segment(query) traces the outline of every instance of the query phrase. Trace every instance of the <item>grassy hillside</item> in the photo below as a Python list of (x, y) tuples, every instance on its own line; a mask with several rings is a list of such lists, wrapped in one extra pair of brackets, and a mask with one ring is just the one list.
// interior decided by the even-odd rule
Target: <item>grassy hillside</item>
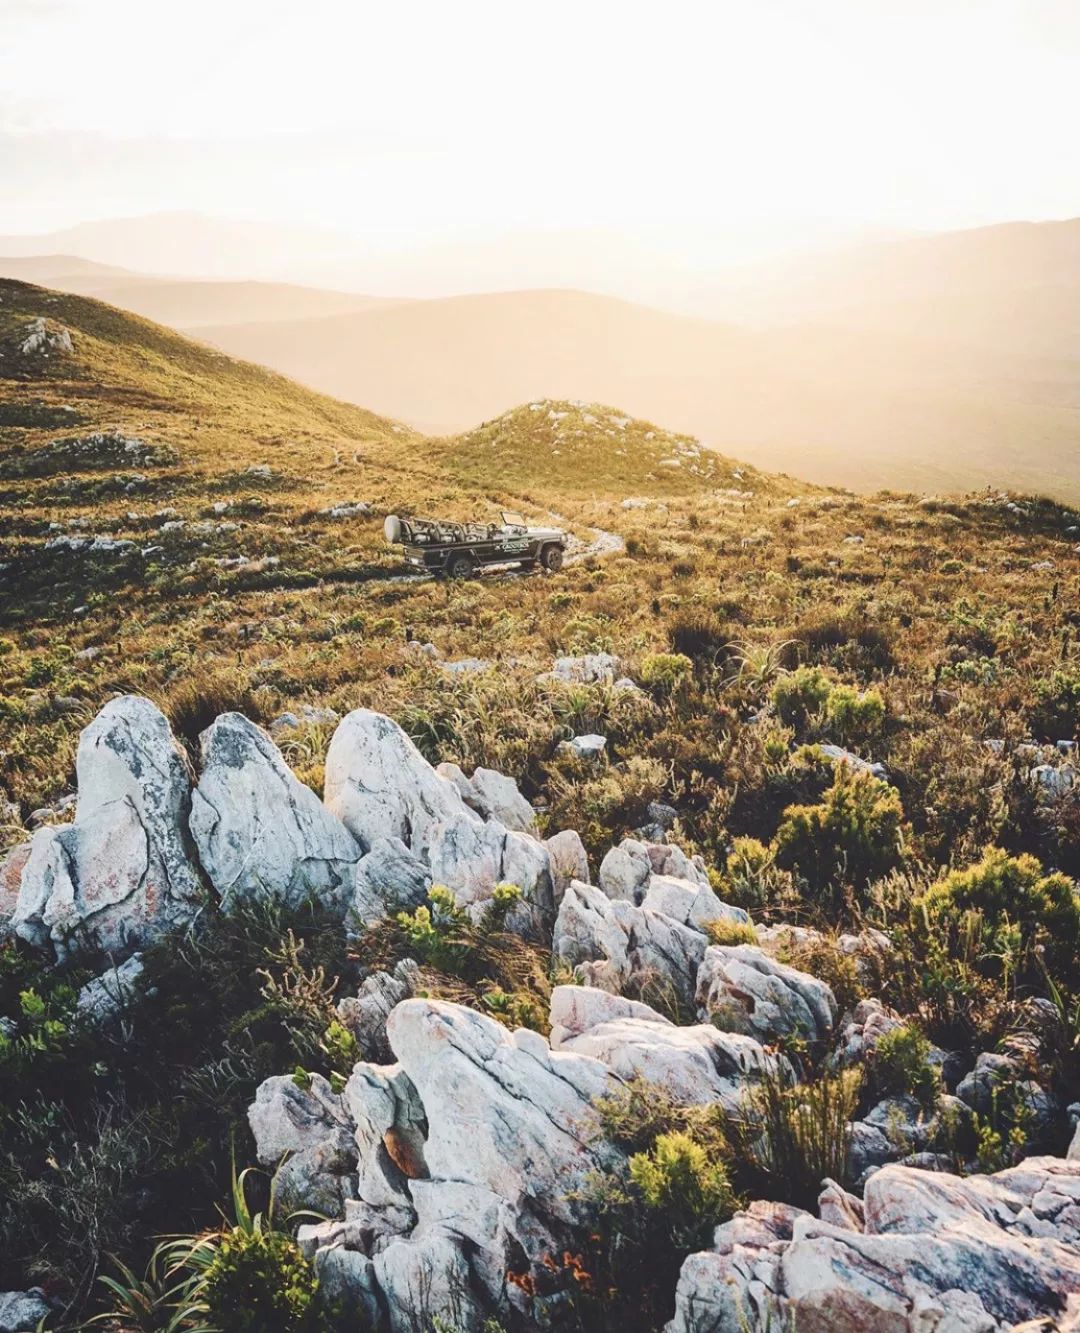
[[(427, 439), (369, 412), (329, 399), (96, 302), (8, 282), (0, 287), (0, 560), (5, 564), (0, 619), (10, 647), (3, 661), (4, 783), (24, 812), (66, 787), (77, 727), (112, 690), (141, 689), (163, 696), (220, 675), (234, 688), (255, 692), (262, 715), (303, 699), (349, 707), (366, 697), (407, 699), (420, 678), (422, 696), (441, 678), (412, 660), (404, 639), (432, 640), (447, 657), (516, 657), (539, 670), (555, 652), (605, 646), (633, 657), (668, 644), (676, 621), (718, 618), (731, 641), (763, 644), (800, 639), (809, 621), (895, 624), (908, 708), (925, 706), (926, 672), (952, 666), (966, 620), (1022, 627), (1023, 663), (995, 674), (990, 696), (1011, 690), (1014, 671), (1048, 674), (1064, 651), (1060, 630), (1077, 590), (1068, 516), (1048, 505), (1019, 514), (997, 499), (928, 505), (894, 496), (868, 500), (832, 495), (697, 451), (692, 441), (606, 408), (534, 401), (460, 436)], [(466, 585), (394, 582), (399, 557), (381, 538), (381, 514), (400, 511), (488, 516), (508, 503), (545, 522), (556, 512), (585, 544), (601, 529), (625, 539), (626, 555), (552, 578), (483, 579)], [(71, 332), (74, 350), (42, 358), (18, 351), (28, 325), (38, 316)], [(115, 431), (141, 442), (130, 462), (109, 443), (79, 453), (70, 442)], [(331, 511), (357, 502), (370, 505), (370, 516)], [(982, 701), (987, 729), (1003, 704)]]
[[(1080, 414), (1080, 361), (1066, 337), (1055, 351), (1051, 318), (1036, 299), (996, 293), (946, 299), (924, 285), (903, 308), (865, 302), (850, 316), (826, 305), (811, 318), (758, 329), (679, 316), (584, 292), (538, 291), (465, 296), (313, 318), (203, 327), (198, 335), (229, 352), (267, 364), (325, 392), (369, 405), (427, 431), (458, 431), (532, 397), (598, 400), (691, 434), (718, 451), (825, 483), (869, 491), (883, 487), (928, 491), (995, 486), (1048, 490), (1063, 501), (1080, 501), (1080, 459), (1074, 446)], [(985, 316), (994, 335), (972, 340), (966, 330)], [(1063, 297), (1054, 301), (1063, 335), (1071, 316)]]
[[(672, 838), (703, 858), (721, 898), (748, 908), (759, 926), (779, 921), (821, 928), (817, 944), (791, 946), (784, 958), (833, 984), (842, 1009), (872, 993), (906, 1017), (894, 1086), (877, 1070), (858, 1094), (861, 1115), (883, 1091), (941, 1091), (925, 1047), (932, 1040), (969, 1067), (978, 1052), (1009, 1048), (1017, 1064), (975, 1146), (960, 1129), (942, 1145), (964, 1169), (992, 1170), (1026, 1151), (1028, 1076), (1053, 1093), (1039, 1146), (1061, 1154), (1069, 1129), (1062, 1109), (1080, 1096), (1075, 1056), (1080, 921), (1069, 876), (1080, 874), (1080, 796), (1054, 743), (1077, 737), (1080, 720), (1080, 518), (1050, 501), (998, 494), (928, 500), (886, 492), (866, 499), (768, 475), (698, 450), (691, 440), (604, 406), (531, 401), (462, 435), (428, 439), (92, 301), (5, 282), (0, 302), (0, 851), (24, 841), (31, 826), (70, 819), (78, 731), (118, 691), (155, 697), (188, 747), (217, 713), (236, 708), (265, 725), (289, 709), (301, 722), (276, 736), (293, 771), (319, 793), (332, 725), (301, 710), (371, 706), (396, 718), (429, 759), (488, 765), (516, 778), (547, 831), (578, 829), (593, 863), (664, 801), (678, 812)], [(0, 951), (0, 1291), (43, 1282), (62, 1312), (52, 1326), (72, 1333), (105, 1295), (94, 1279), (118, 1255), (140, 1272), (156, 1237), (218, 1224), (233, 1172), (254, 1154), (245, 1112), (261, 1079), (295, 1069), (347, 1073), (356, 1051), (331, 1042), (334, 1001), (419, 944), (391, 919), (355, 942), (310, 910), (225, 917), (208, 907), (192, 937), (148, 950), (145, 995), (119, 1040), (94, 1034), (73, 1015), (77, 987), (91, 971), (51, 969), (19, 946)], [(567, 524), (585, 547), (599, 532), (620, 539), (554, 574), (490, 575), (458, 583), (406, 577), (380, 535), (386, 509), (485, 515), (508, 503)], [(544, 1029), (553, 964), (543, 949), (480, 930), (469, 948), (425, 954), (424, 992)], [(655, 1331), (670, 1314), (673, 1282), (656, 1283), (656, 1253), (635, 1249), (580, 1327)], [(611, 651), (639, 689), (555, 684), (546, 676), (557, 654)], [(713, 1136), (710, 1161), (729, 1163), (738, 1192), (807, 1203), (796, 1181), (763, 1180)], [(897, 948), (868, 979), (835, 941), (840, 930), (883, 928)], [(887, 767), (888, 784), (836, 767), (819, 745), (839, 745)], [(594, 765), (569, 756), (560, 742), (587, 731), (607, 737), (606, 757)], [(788, 1051), (806, 1080), (827, 1076), (823, 1053), (794, 1038)], [(1057, 792), (1029, 773), (1036, 761), (1062, 771)], [(969, 882), (947, 877), (1000, 847)], [(945, 923), (931, 935), (927, 900)], [(272, 1291), (276, 1269), (252, 1281)]]

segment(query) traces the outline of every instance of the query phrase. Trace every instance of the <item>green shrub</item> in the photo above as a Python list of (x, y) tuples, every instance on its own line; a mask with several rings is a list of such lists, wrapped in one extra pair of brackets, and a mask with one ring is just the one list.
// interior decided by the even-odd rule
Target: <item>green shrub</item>
[(824, 1179), (830, 1178), (842, 1184), (849, 1181), (852, 1118), (860, 1096), (861, 1070), (847, 1070), (835, 1075), (823, 1075), (815, 1082), (790, 1086), (779, 1072), (766, 1073), (755, 1088), (746, 1094), (746, 1116), (741, 1128), (743, 1160), (765, 1195), (806, 1208), (814, 1207)]
[(649, 1151), (635, 1154), (629, 1161), (630, 1178), (645, 1208), (652, 1211), (677, 1246), (688, 1249), (707, 1242), (714, 1227), (729, 1217), (734, 1209), (734, 1200), (726, 1169), (722, 1162), (711, 1159), (703, 1146), (683, 1130), (660, 1134)]
[(885, 715), (885, 705), (882, 695), (874, 688), (861, 693), (848, 685), (837, 685), (831, 690), (826, 705), (826, 720), (830, 733), (842, 744), (856, 743), (876, 736), (881, 730)]
[(705, 930), (712, 944), (723, 946), (734, 946), (743, 944), (756, 945), (758, 941), (756, 929), (752, 923), (725, 918), (720, 918), (706, 923)]
[(901, 860), (903, 811), (898, 794), (888, 784), (843, 764), (836, 766), (833, 782), (818, 805), (793, 805), (784, 812), (775, 840), (778, 864), (795, 870), (815, 894), (835, 896), (842, 883), (859, 888), (894, 868)]
[(693, 664), (690, 658), (681, 653), (653, 653), (645, 656), (640, 663), (640, 678), (643, 685), (654, 689), (661, 693), (670, 693), (693, 672)]
[(1070, 878), (1060, 873), (1046, 873), (1033, 855), (1011, 856), (999, 849), (990, 848), (975, 866), (949, 873), (914, 901), (911, 908), (911, 925), (916, 949), (932, 944), (947, 956), (968, 959), (976, 972), (986, 978), (1032, 988), (1044, 987), (1046, 974), (1071, 989), (1080, 984), (1080, 899)]
[(445, 971), (456, 972), (461, 966), (467, 945), (457, 936), (468, 920), (466, 913), (457, 904), (451, 891), (443, 885), (434, 885), (428, 893), (428, 905), (420, 905), (411, 913), (400, 912), (395, 919), (404, 930), (410, 948), (418, 961)]
[(721, 899), (751, 911), (769, 906), (775, 906), (791, 894), (791, 875), (777, 867), (775, 848), (765, 846), (758, 838), (744, 836), (733, 839), (722, 875), (718, 875), (714, 887)]
[(930, 1042), (912, 1024), (905, 1024), (883, 1034), (877, 1041), (869, 1061), (870, 1074), (876, 1093), (879, 1097), (901, 1094), (915, 1096), (926, 1109), (933, 1108), (940, 1091), (940, 1080), (937, 1072), (929, 1062)]
[(804, 665), (787, 674), (780, 676), (772, 690), (772, 702), (780, 719), (787, 725), (798, 727), (805, 725), (811, 715), (821, 712), (826, 705), (833, 687), (832, 683), (820, 667)]
[(318, 1306), (318, 1281), (312, 1266), (288, 1235), (275, 1231), (247, 1230), (236, 1226), (221, 1238), (202, 1279), (201, 1296), (212, 1324), (233, 1333), (313, 1333), (327, 1327)]

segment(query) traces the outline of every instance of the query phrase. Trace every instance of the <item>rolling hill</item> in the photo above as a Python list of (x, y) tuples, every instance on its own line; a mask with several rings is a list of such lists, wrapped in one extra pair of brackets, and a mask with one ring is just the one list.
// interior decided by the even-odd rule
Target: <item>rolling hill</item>
[[(531, 398), (601, 401), (699, 438), (709, 447), (766, 467), (864, 491), (885, 487), (923, 492), (997, 486), (1043, 491), (1072, 502), (1080, 494), (1080, 221), (1003, 226), (862, 245), (756, 271), (739, 286), (701, 286), (696, 305), (727, 315), (726, 322), (680, 315), (585, 291), (542, 289), (400, 301), (277, 283), (152, 278), (62, 257), (7, 260), (6, 272), (102, 299), (187, 331), (233, 355), (262, 363), (325, 393), (371, 407), (427, 433), (457, 433)], [(82, 227), (46, 240), (100, 258), (164, 255), (190, 225), (185, 265), (206, 259), (219, 270), (245, 262), (257, 272), (261, 242), (280, 256), (306, 248), (309, 259), (331, 260), (335, 247), (306, 233), (265, 235), (203, 219), (168, 217)], [(10, 238), (10, 246), (26, 252), (35, 238)]]
[(66, 255), (0, 258), (0, 275), (97, 299), (183, 331), (195, 331), (204, 326), (244, 326), (265, 321), (297, 321), (316, 317), (371, 310), (397, 304), (391, 299), (271, 282), (158, 277)]
[[(966, 1070), (987, 1050), (1016, 1050), (1017, 1127), (1028, 1134), (1031, 1089), (1046, 1097), (1045, 1147), (1064, 1153), (1080, 1082), (1057, 969), (1076, 996), (1080, 918), (1067, 877), (1080, 869), (1073, 739), (1077, 738), (1077, 515), (1047, 501), (1003, 494), (941, 500), (837, 493), (735, 463), (662, 426), (595, 403), (533, 398), (460, 434), (433, 438), (89, 298), (0, 280), (0, 909), (20, 910), (45, 847), (48, 906), (85, 883), (133, 885), (157, 916), (148, 858), (171, 828), (172, 865), (209, 881), (182, 930), (146, 942), (120, 1028), (79, 1016), (95, 973), (120, 976), (117, 956), (84, 959), (74, 930), (60, 966), (25, 940), (4, 943), (0, 1101), (0, 1291), (42, 1286), (62, 1305), (65, 1331), (129, 1324), (111, 1308), (120, 1286), (85, 1281), (97, 1269), (138, 1285), (130, 1307), (187, 1321), (192, 1288), (170, 1273), (162, 1290), (151, 1253), (161, 1237), (220, 1235), (225, 1202), (261, 1180), (238, 1166), (262, 1158), (245, 1113), (268, 1078), (300, 1108), (311, 1087), (343, 1086), (377, 1038), (354, 1033), (344, 1000), (368, 994), (370, 978), (420, 966), (412, 1008), (432, 1000), (495, 1037), (476, 1065), (556, 1067), (544, 1046), (552, 979), (566, 975), (554, 933), (521, 934), (497, 889), (474, 926), (451, 896), (394, 900), (394, 876), (373, 875), (377, 914), (346, 932), (318, 889), (285, 904), (261, 868), (297, 810), (313, 823), (332, 771), (331, 737), (345, 713), (370, 708), (381, 741), (358, 744), (350, 781), (377, 811), (376, 855), (402, 783), (416, 793), (398, 807), (415, 866), (419, 820), (437, 817), (439, 782), (393, 727), (395, 722), (430, 762), (501, 775), (541, 834), (572, 833), (574, 876), (645, 839), (692, 882), (652, 876), (665, 909), (628, 918), (650, 964), (633, 994), (663, 1007), (667, 1022), (699, 1023), (692, 989), (679, 998), (669, 960), (707, 957), (709, 942), (765, 943), (765, 925), (799, 925), (777, 948), (823, 1035), (778, 1028), (777, 1042), (818, 1091), (859, 1027), (841, 1011), (905, 1015), (910, 1093), (939, 1077), (930, 1041)], [(483, 517), (508, 504), (572, 530), (578, 545), (563, 570), (444, 580), (410, 574), (382, 536), (387, 509)], [(674, 1102), (629, 1086), (621, 1123), (709, 1127), (697, 1150), (732, 1169), (731, 1192), (772, 1201), (788, 1179), (763, 1177), (707, 1104), (672, 1120)], [(657, 1333), (672, 1311), (676, 1271), (633, 1249), (629, 1273), (573, 1326)], [(188, 759), (216, 829), (233, 828), (258, 894), (243, 911), (223, 912), (193, 811)], [(953, 1137), (943, 1140), (964, 1171), (996, 1170), (1007, 1150), (1002, 1136)], [(286, 1266), (244, 1273), (237, 1309), (263, 1291), (276, 1322), (281, 1274), (305, 1273), (299, 1249)], [(848, 1170), (849, 1121), (881, 1104), (843, 1074), (836, 1161)], [(499, 823), (476, 841), (487, 877), (527, 877), (506, 858), (511, 836)], [(714, 1014), (788, 1013), (735, 975)], [(713, 892), (748, 914), (667, 919)], [(207, 742), (216, 734), (249, 735), (272, 782), (254, 781), (245, 749)], [(866, 977), (835, 939), (870, 927)], [(327, 1328), (368, 1323), (351, 1284)], [(131, 730), (97, 728), (74, 764), (80, 735), (105, 705)], [(300, 1200), (330, 1217), (349, 1207), (337, 1186)], [(554, 843), (529, 881), (554, 898)], [(284, 856), (288, 867), (329, 862), (305, 840)], [(1002, 941), (1033, 981), (997, 969)], [(592, 887), (611, 941), (629, 938)], [(799, 1168), (807, 1203), (819, 1195), (821, 1171)], [(479, 864), (461, 835), (450, 873)], [(959, 940), (954, 967), (931, 931)], [(366, 844), (343, 862), (358, 884)], [(600, 736), (589, 758), (565, 741)], [(332, 1161), (356, 1165), (337, 1138)], [(299, 1125), (322, 1123), (329, 1099)]]
[(924, 492), (1003, 484), (1080, 499), (1080, 360), (1014, 354), (973, 346), (929, 332), (870, 330), (826, 323), (751, 329), (682, 317), (583, 292), (538, 291), (462, 297), (306, 320), (202, 328), (198, 334), (231, 353), (260, 361), (330, 394), (368, 404), (426, 431), (454, 432), (526, 398), (544, 396), (620, 403), (625, 410), (697, 436), (708, 446), (766, 467), (864, 491), (886, 487)]

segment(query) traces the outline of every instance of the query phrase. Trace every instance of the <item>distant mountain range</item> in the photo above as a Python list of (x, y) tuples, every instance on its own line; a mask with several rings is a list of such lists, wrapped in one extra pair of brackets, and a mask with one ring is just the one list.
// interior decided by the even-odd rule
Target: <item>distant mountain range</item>
[[(702, 285), (697, 302), (726, 318), (694, 318), (582, 290), (524, 290), (406, 301), (284, 284), (144, 276), (73, 255), (0, 260), (0, 273), (105, 300), (189, 332), (237, 356), (260, 362), (312, 386), (432, 432), (453, 433), (532, 397), (616, 402), (629, 412), (696, 435), (709, 446), (765, 467), (855, 489), (956, 490), (990, 485), (1043, 492), (1080, 503), (1080, 222), (1076, 221), (998, 227), (881, 242), (782, 263), (726, 283)], [(93, 259), (103, 260), (105, 224), (96, 224)], [(27, 248), (28, 237), (0, 243), (0, 253)], [(161, 240), (152, 235), (128, 250), (139, 255)]]

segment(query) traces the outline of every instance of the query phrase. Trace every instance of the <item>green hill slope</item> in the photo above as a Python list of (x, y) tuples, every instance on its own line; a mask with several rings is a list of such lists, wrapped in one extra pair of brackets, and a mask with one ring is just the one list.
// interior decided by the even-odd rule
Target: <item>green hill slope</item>
[[(749, 909), (757, 929), (783, 921), (823, 932), (777, 944), (786, 960), (833, 985), (841, 1012), (874, 995), (910, 1023), (885, 1084), (851, 1088), (863, 1116), (887, 1088), (937, 1091), (923, 1038), (965, 1061), (1014, 1041), (1024, 1100), (979, 1138), (977, 1167), (997, 1164), (1029, 1130), (1027, 1070), (1047, 1092), (1046, 1146), (1062, 1153), (1080, 1087), (1069, 1020), (1080, 986), (1070, 882), (1042, 871), (1080, 872), (1080, 789), (1067, 741), (1080, 738), (1080, 517), (1048, 501), (997, 494), (928, 501), (889, 493), (860, 498), (765, 475), (697, 450), (692, 440), (597, 405), (532, 401), (461, 436), (429, 439), (96, 303), (9, 282), (0, 286), (0, 898), (7, 901), (31, 829), (70, 820), (78, 733), (116, 693), (155, 698), (194, 757), (206, 725), (233, 709), (268, 727), (292, 771), (319, 794), (336, 718), (365, 705), (396, 719), (430, 760), (491, 767), (517, 780), (545, 832), (578, 831), (594, 872), (611, 846), (662, 816), (678, 846), (700, 857), (723, 900)], [(562, 963), (486, 921), (464, 951), (458, 925), (388, 918), (357, 939), (306, 906), (282, 915), (265, 905), (226, 919), (208, 902), (191, 934), (146, 950), (145, 990), (116, 1032), (92, 1033), (75, 1010), (78, 987), (96, 971), (47, 969), (27, 948), (5, 946), (0, 981), (0, 1291), (45, 1285), (72, 1317), (99, 1315), (106, 1292), (86, 1275), (115, 1269), (114, 1255), (140, 1273), (157, 1238), (217, 1225), (236, 1171), (256, 1155), (244, 1113), (267, 1075), (347, 1075), (359, 1048), (342, 1041), (336, 1006), (372, 972), (418, 956), (425, 994), (469, 1005), (509, 1025), (547, 1026), (549, 988)], [(487, 515), (508, 502), (573, 529), (579, 546), (561, 573), (493, 574), (458, 582), (408, 576), (381, 536), (384, 509)], [(657, 1281), (650, 1254), (624, 1282), (601, 1285), (621, 1306), (602, 1326), (654, 1333), (670, 1314), (674, 1272)], [(939, 931), (918, 894), (999, 846), (949, 910)], [(616, 659), (600, 681), (552, 679), (555, 657), (604, 652)], [(860, 969), (837, 937), (871, 925), (896, 945)], [(706, 1140), (746, 1198), (763, 1188), (736, 1140), (720, 1148)], [(801, 1035), (781, 1038), (807, 1079), (828, 1073), (828, 1048)], [(797, 1180), (771, 1180), (768, 1195), (812, 1202), (822, 1174), (808, 1164)], [(681, 1022), (694, 1017), (662, 975), (639, 992)], [(605, 737), (602, 758), (578, 759), (562, 742), (589, 733)], [(882, 766), (888, 782), (853, 774), (839, 749)], [(718, 939), (744, 939), (747, 929), (718, 921)], [(274, 1271), (243, 1291), (274, 1289)]]

